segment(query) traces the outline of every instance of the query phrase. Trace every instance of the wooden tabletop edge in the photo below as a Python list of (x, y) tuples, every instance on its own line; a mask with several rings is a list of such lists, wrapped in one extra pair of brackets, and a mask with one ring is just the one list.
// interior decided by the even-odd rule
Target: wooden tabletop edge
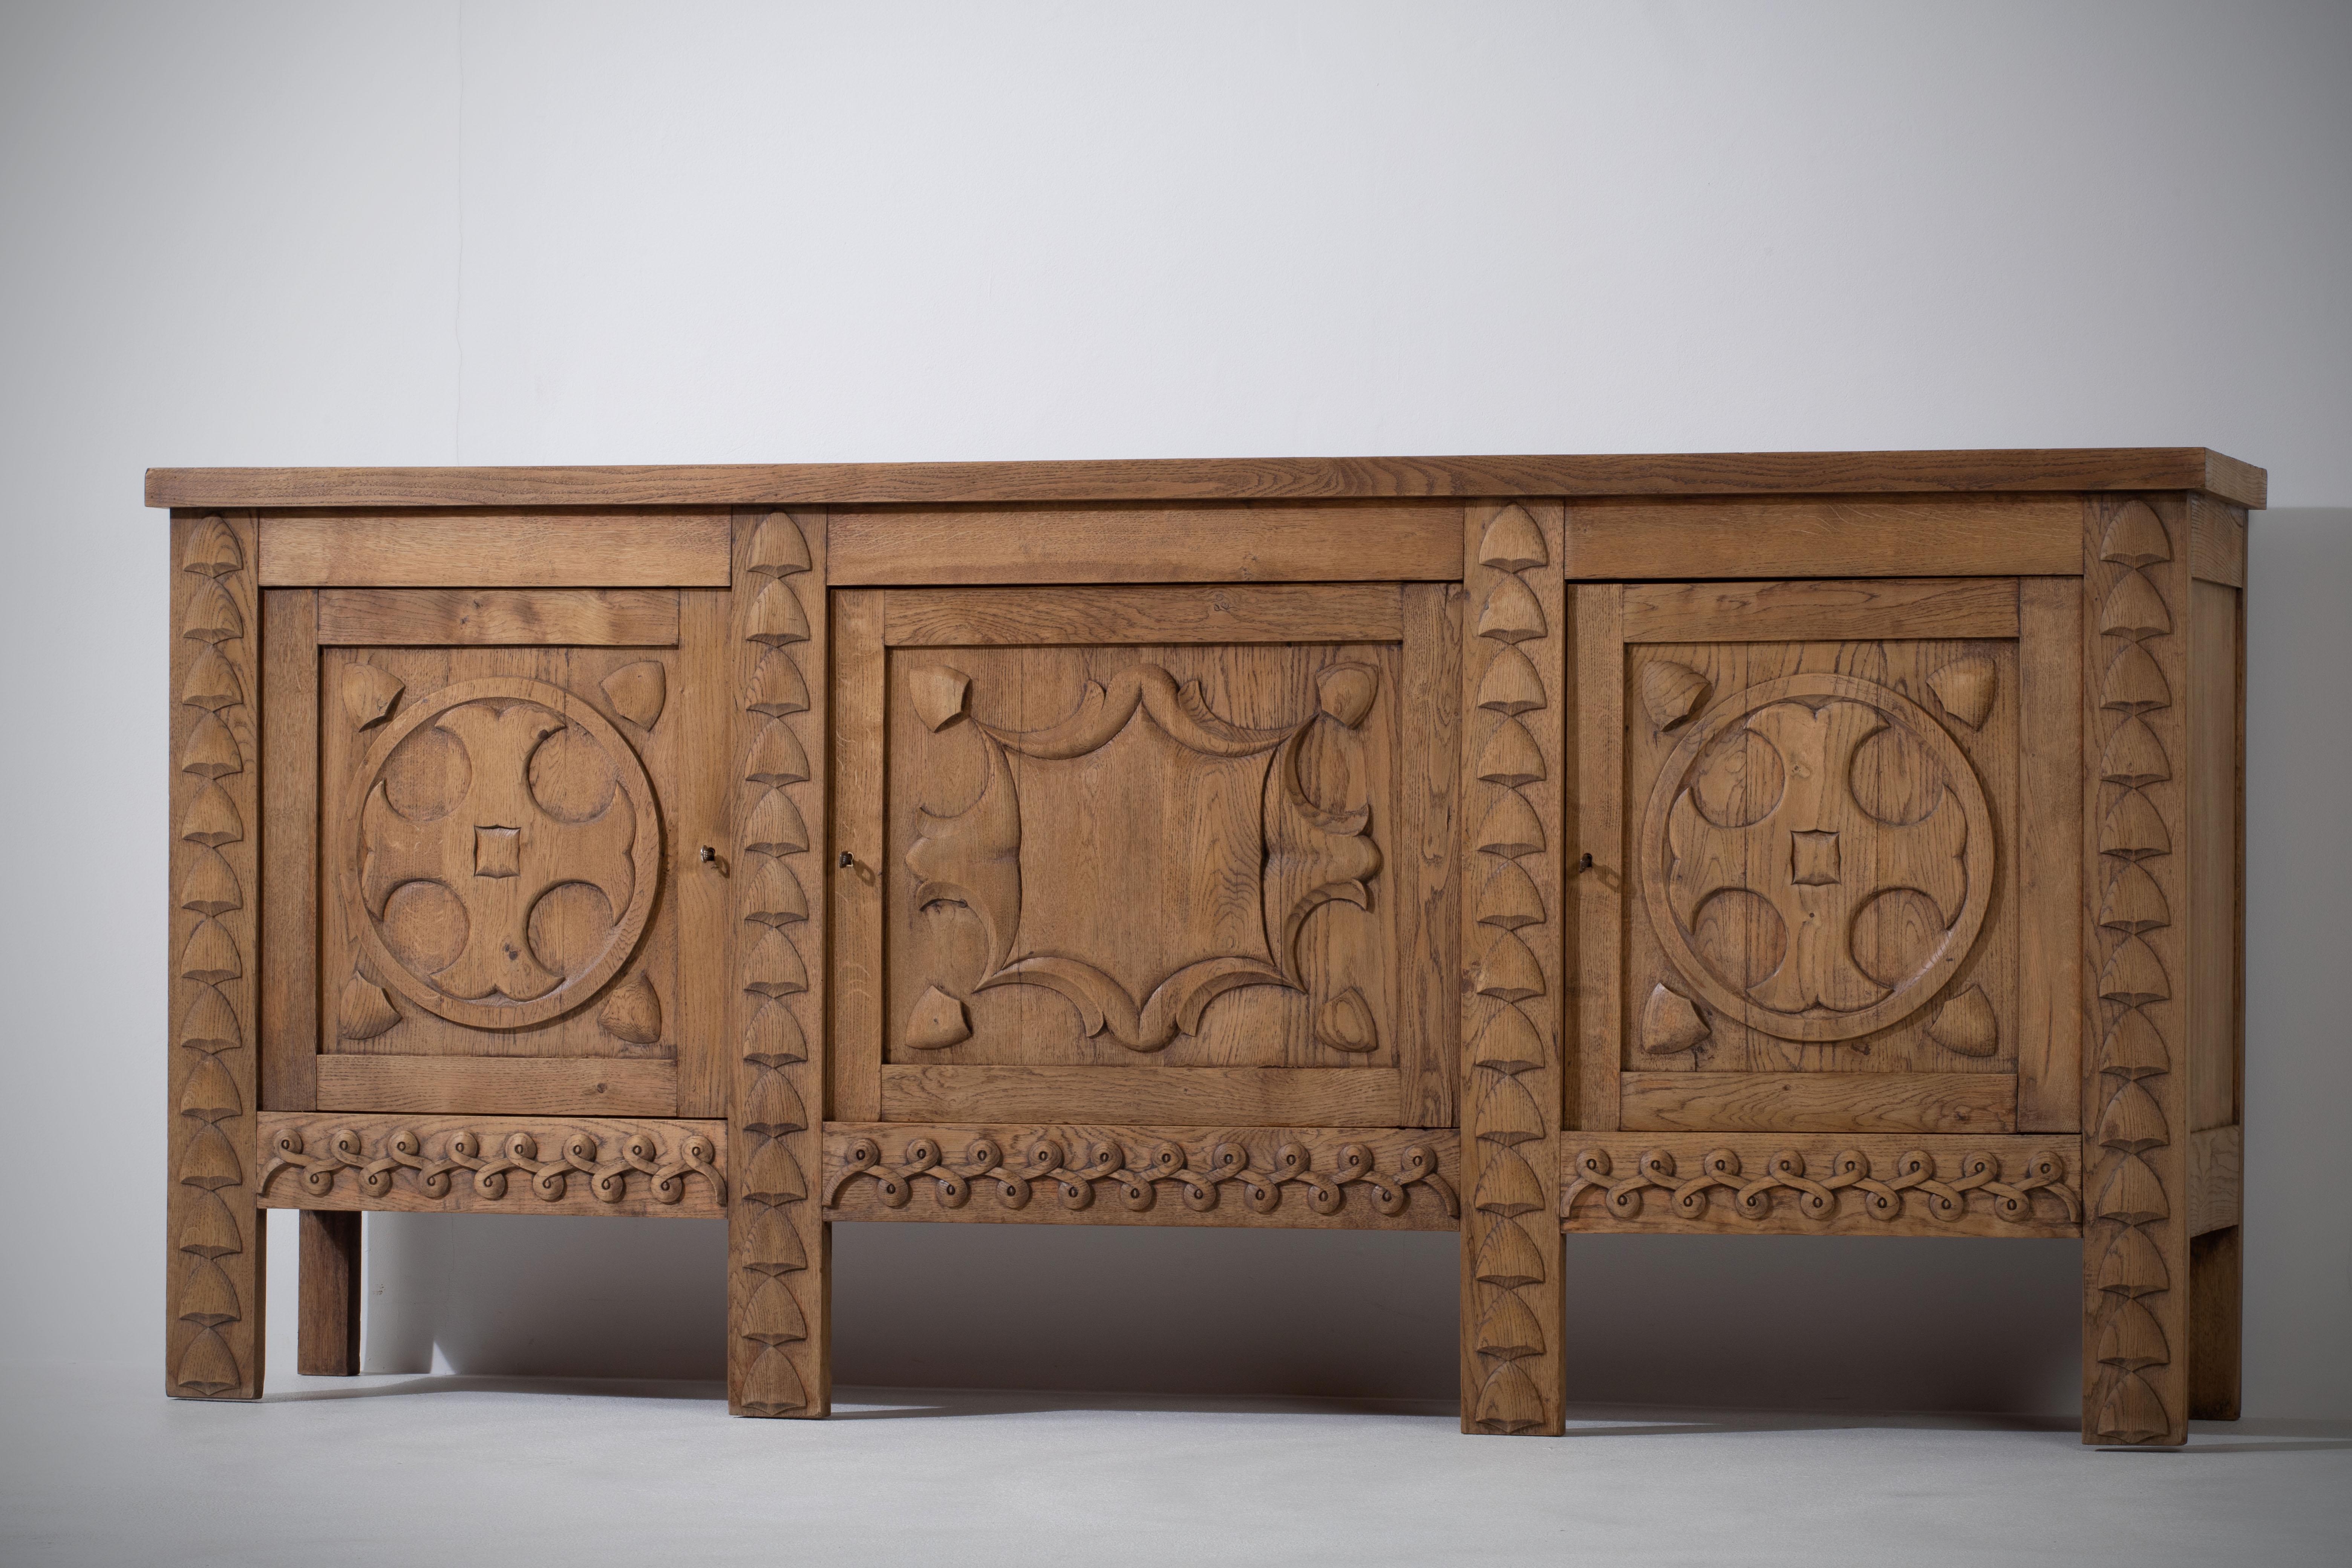
[(1409, 457), (571, 467), (148, 468), (144, 502), (157, 508), (643, 507), (918, 505), (1231, 500), (1465, 500), (1520, 495), (1568, 498), (2195, 489), (2257, 510), (2266, 505), (2266, 470), (2203, 447), (1845, 452)]

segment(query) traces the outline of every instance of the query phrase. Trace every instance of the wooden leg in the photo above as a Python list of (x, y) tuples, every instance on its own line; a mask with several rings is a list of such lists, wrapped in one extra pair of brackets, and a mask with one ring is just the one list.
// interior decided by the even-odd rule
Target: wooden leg
[(360, 1371), (361, 1272), (362, 1215), (355, 1211), (321, 1211), (299, 1210), (299, 1278), (297, 1372), (305, 1376), (349, 1376)]
[(2242, 1363), (2242, 1228), (2233, 1226), (2197, 1237), (2190, 1242), (2189, 1325), (2189, 1415), (2193, 1419), (2231, 1420), (2239, 1419)]

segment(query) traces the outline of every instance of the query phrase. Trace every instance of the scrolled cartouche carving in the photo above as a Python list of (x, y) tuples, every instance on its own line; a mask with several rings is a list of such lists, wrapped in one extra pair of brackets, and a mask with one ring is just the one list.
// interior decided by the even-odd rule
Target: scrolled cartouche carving
[[(1882, 1223), (1901, 1219), (1913, 1201), (1927, 1216), (1948, 1224), (1965, 1217), (1972, 1194), (1980, 1194), (1993, 1215), (2010, 1225), (2034, 1220), (2033, 1194), (2044, 1192), (2063, 1206), (2067, 1221), (2080, 1223), (2081, 1194), (2066, 1179), (2065, 1163), (2056, 1152), (2036, 1152), (2016, 1176), (2008, 1176), (1998, 1155), (1979, 1150), (1958, 1157), (1956, 1169), (1947, 1173), (1938, 1155), (1915, 1149), (1898, 1155), (1890, 1173), (1875, 1173), (1870, 1156), (1855, 1149), (1839, 1149), (1813, 1172), (1804, 1152), (1792, 1148), (1774, 1152), (1759, 1173), (1745, 1173), (1739, 1154), (1728, 1149), (1712, 1149), (1696, 1161), (1696, 1172), (1679, 1172), (1675, 1153), (1662, 1148), (1643, 1148), (1631, 1173), (1617, 1174), (1609, 1150), (1589, 1146), (1578, 1152), (1560, 1200), (1563, 1217), (1572, 1217), (1580, 1197), (1596, 1192), (1610, 1215), (1625, 1221), (1642, 1218), (1647, 1194), (1662, 1194), (1676, 1218), (1690, 1221), (1708, 1216), (1714, 1194), (1725, 1194), (1733, 1215), (1758, 1223), (1784, 1208), (1824, 1226), (1841, 1214), (1840, 1194), (1852, 1191), (1861, 1198), (1861, 1212)], [(1794, 1201), (1776, 1205), (1776, 1194)]]
[[(322, 1198), (333, 1193), (340, 1173), (352, 1172), (362, 1194), (382, 1199), (403, 1181), (425, 1198), (446, 1198), (462, 1175), (477, 1197), (495, 1202), (508, 1197), (509, 1173), (527, 1177), (526, 1191), (551, 1204), (563, 1199), (571, 1181), (583, 1177), (598, 1201), (615, 1205), (629, 1194), (631, 1175), (644, 1176), (646, 1194), (657, 1203), (677, 1204), (684, 1197), (689, 1173), (707, 1183), (717, 1205), (727, 1205), (727, 1182), (716, 1164), (719, 1152), (710, 1138), (696, 1132), (679, 1136), (673, 1149), (652, 1131), (639, 1127), (613, 1136), (610, 1154), (604, 1137), (579, 1126), (544, 1134), (515, 1129), (488, 1141), (477, 1131), (462, 1128), (426, 1134), (408, 1126), (393, 1129), (371, 1148), (360, 1132), (323, 1116), (311, 1118), (309, 1131), (280, 1117), (262, 1174), (261, 1190), (266, 1194), (279, 1173), (293, 1169), (304, 1194)], [(542, 1140), (552, 1149), (541, 1156)]]

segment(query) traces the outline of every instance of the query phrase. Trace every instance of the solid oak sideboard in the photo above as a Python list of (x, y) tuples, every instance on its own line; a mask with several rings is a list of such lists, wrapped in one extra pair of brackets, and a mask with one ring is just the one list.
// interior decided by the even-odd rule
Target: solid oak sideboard
[(1458, 1230), (1464, 1430), (1557, 1434), (1576, 1336), (1561, 1232), (2080, 1237), (2085, 1442), (2178, 1445), (2190, 1417), (2234, 1417), (2239, 1389), (2243, 596), (2247, 510), (2263, 505), (2263, 472), (2199, 448), (1991, 452), (588, 468), (152, 470), (148, 502), (171, 509), (173, 660), (167, 1391), (250, 1399), (263, 1388), (263, 1209), (301, 1211), (300, 1371), (356, 1372), (360, 1211), (724, 1217), (729, 1228), (729, 1405), (746, 1415), (827, 1413), (829, 1225), (856, 1219)]

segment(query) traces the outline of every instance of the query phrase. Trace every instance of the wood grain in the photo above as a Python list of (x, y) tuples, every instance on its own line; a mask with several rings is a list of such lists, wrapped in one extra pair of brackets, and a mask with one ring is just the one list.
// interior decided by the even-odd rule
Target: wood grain
[(318, 1058), (316, 1103), (319, 1110), (478, 1115), (667, 1117), (673, 1114), (677, 1098), (677, 1070), (675, 1062), (662, 1060), (333, 1054)]
[(267, 1230), (256, 1208), (253, 1129), (259, 1086), (255, 1047), (258, 1017), (257, 909), (262, 893), (257, 829), (261, 810), (263, 666), (257, 642), (263, 609), (255, 581), (256, 538), (249, 513), (174, 514), (170, 530), (170, 794), (166, 1152), (165, 1393), (178, 1398), (258, 1399), (264, 1386)]
[(1372, 507), (1250, 505), (1225, 508), (845, 512), (830, 513), (830, 542), (836, 583), (880, 585), (1452, 580), (1460, 576), (1460, 507), (1401, 505)]
[(2079, 570), (2080, 503), (2068, 496), (1995, 496), (1866, 500), (1780, 498), (1720, 501), (1675, 500), (1580, 501), (1570, 507), (1567, 574), (1571, 579), (1685, 578), (2013, 576), (2069, 574)]
[(1221, 584), (1197, 587), (1118, 586), (1063, 588), (1050, 596), (988, 588), (891, 589), (884, 596), (884, 642), (892, 647), (1032, 646), (1101, 643), (1285, 643), (1398, 641), (1402, 636), (1400, 588), (1389, 584), (1313, 585)]
[(1462, 1091), (1465, 1198), (1460, 1239), (1462, 1430), (1499, 1435), (1558, 1435), (1564, 1423), (1567, 1327), (1561, 1254), (1552, 1222), (1558, 1197), (1557, 1146), (1566, 1093), (1563, 1044), (1568, 1002), (1561, 838), (1567, 714), (1565, 585), (1560, 576), (1562, 507), (1507, 503), (1470, 507), (1464, 516), (1466, 595), (1462, 679), (1465, 864)]
[(359, 1211), (300, 1210), (297, 1372), (303, 1376), (351, 1376), (360, 1373), (360, 1337), (362, 1309), (362, 1218)]
[(379, 516), (278, 513), (260, 522), (261, 580), (266, 586), (373, 587), (591, 587), (727, 586), (728, 526), (724, 512), (655, 512), (566, 516), (513, 511)]
[(1622, 1124), (1627, 1131), (1825, 1131), (1948, 1133), (1991, 1133), (2015, 1131), (2015, 1080), (2007, 1075), (1988, 1073), (1904, 1073), (1629, 1072), (1621, 1076)]
[(263, 591), (262, 881), (258, 1062), (260, 1107), (268, 1110), (308, 1110), (315, 1103), (314, 1063), (319, 1046), (319, 889), (318, 885), (319, 655), (316, 635), (316, 595), (308, 589)]
[(1682, 1232), (1761, 1235), (2074, 1237), (2082, 1231), (2080, 1153), (2074, 1139), (1708, 1133), (1670, 1137), (1573, 1134), (1563, 1142), (1562, 1229), (1574, 1232), (1645, 1234)]
[(730, 1207), (727, 1365), (730, 1415), (816, 1419), (830, 1412), (830, 1236), (810, 1184), (821, 1166), (821, 1125), (830, 1044), (825, 1021), (833, 984), (826, 960), (829, 903), (824, 891), (827, 781), (824, 696), (832, 678), (832, 619), (826, 615), (828, 563), (824, 518), (813, 511), (739, 512), (732, 521), (734, 585), (728, 635), (737, 693), (728, 744), (737, 803), (730, 877), (737, 931), (731, 976), (733, 1085), (728, 1110), (735, 1203)]
[(843, 1219), (1420, 1230), (1452, 1231), (1459, 1211), (1459, 1137), (1450, 1130), (1326, 1127), (1160, 1127), (1096, 1124), (832, 1124), (826, 1126), (824, 1189), (829, 1215)]
[(730, 879), (737, 867), (731, 827), (740, 780), (735, 763), (743, 742), (738, 721), (730, 629), (731, 595), (713, 589), (681, 592), (679, 679), (667, 706), (680, 730), (680, 779), (676, 804), (678, 839), (669, 853), (678, 912), (678, 945), (685, 959), (677, 969), (676, 1043), (678, 1086), (677, 1115), (691, 1118), (724, 1117), (735, 1069), (732, 1009), (736, 915)]
[(2189, 1141), (2188, 1165), (2189, 1230), (2192, 1237), (2240, 1225), (2242, 1218), (2242, 1177), (2244, 1138), (2242, 1125), (2210, 1128), (2192, 1133)]
[(2187, 844), (2189, 1004), (2188, 1057), (2189, 1127), (2194, 1131), (2238, 1122), (2242, 1056), (2242, 904), (2243, 752), (2242, 591), (2218, 583), (2196, 579), (2189, 584), (2189, 635)]
[(313, 1211), (383, 1211), (718, 1218), (729, 1210), (728, 1126), (719, 1121), (309, 1113), (264, 1113), (260, 1132), (263, 1206)]
[(885, 748), (883, 595), (868, 590), (833, 593), (834, 679), (832, 773), (835, 809), (826, 863), (834, 896), (832, 1050), (829, 1057), (829, 1114), (843, 1121), (874, 1121), (882, 1116), (881, 1079), (885, 1008), (881, 868), (884, 864)]
[(2246, 582), (2247, 558), (2247, 520), (2244, 509), (2210, 497), (2199, 495), (2189, 497), (2190, 567), (2193, 579), (2243, 589)]
[(422, 468), (164, 468), (147, 471), (146, 504), (160, 507), (300, 507), (699, 505), (711, 507), (1374, 498), (2019, 491), (2204, 490), (2257, 510), (2266, 504), (2264, 470), (2203, 448), (2076, 448), (1927, 451), (1099, 460), (1096, 461)]
[(1122, 1120), (1169, 1125), (1291, 1126), (1297, 1125), (1360, 1126), (1379, 1124), (1400, 1103), (1401, 1076), (1394, 1068), (1144, 1068), (1116, 1069), (1060, 1067), (959, 1067), (885, 1066), (880, 1076), (882, 1119), (896, 1121), (1030, 1123), (1062, 1120), (1107, 1122)]
[(1394, 975), (1402, 1094), (1398, 1120), (1407, 1127), (1443, 1128), (1456, 1125), (1461, 1005), (1461, 816), (1462, 643), (1465, 595), (1452, 584), (1415, 584), (1402, 589), (1405, 642), (1397, 789), (1402, 812), (1390, 847), (1398, 919)]
[(1628, 643), (1719, 640), (1744, 641), (1917, 637), (1955, 638), (2015, 637), (2019, 626), (2018, 583), (2012, 578), (1883, 579), (1724, 583), (1634, 583), (1623, 588), (1623, 638)]
[(2019, 658), (2017, 883), (2019, 895), (2018, 1125), (2021, 1131), (2074, 1131), (2081, 1127), (2082, 955), (2078, 912), (2083, 906), (2082, 817), (2076, 799), (2083, 765), (2081, 593), (2072, 578), (2029, 578), (2021, 584), (2021, 626)]
[(2242, 1228), (2231, 1227), (2192, 1237), (2189, 1245), (2190, 1335), (2187, 1350), (2189, 1414), (2192, 1419), (2235, 1421), (2241, 1416), (2242, 1315)]
[(328, 588), (319, 592), (319, 639), (322, 644), (352, 646), (547, 645), (673, 647), (679, 641), (679, 599), (675, 589), (467, 589)]
[(1577, 1051), (1574, 1126), (1586, 1131), (1615, 1131), (1619, 1125), (1619, 1077), (1623, 1062), (1621, 1004), (1629, 866), (1624, 819), (1624, 656), (1622, 588), (1614, 584), (1578, 584), (1574, 589), (1576, 654), (1573, 661), (1575, 717), (1570, 737), (1575, 749), (1574, 843), (1579, 867), (1571, 879), (1578, 915), (1570, 937), (1577, 965)]

